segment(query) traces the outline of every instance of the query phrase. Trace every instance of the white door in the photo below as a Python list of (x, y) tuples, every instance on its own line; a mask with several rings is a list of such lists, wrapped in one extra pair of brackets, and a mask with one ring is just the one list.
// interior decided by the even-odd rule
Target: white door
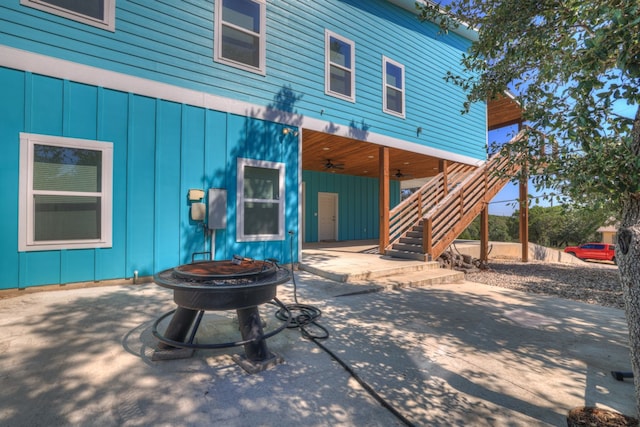
[(337, 240), (337, 231), (338, 193), (328, 193), (318, 192), (318, 241), (333, 241)]

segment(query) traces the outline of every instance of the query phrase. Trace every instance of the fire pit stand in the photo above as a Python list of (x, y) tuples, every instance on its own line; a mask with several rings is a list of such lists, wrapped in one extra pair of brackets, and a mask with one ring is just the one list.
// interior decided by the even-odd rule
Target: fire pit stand
[[(268, 350), (266, 340), (288, 327), (288, 322), (265, 335), (258, 309), (258, 305), (273, 301), (283, 309), (288, 310), (276, 297), (277, 285), (287, 282), (290, 278), (290, 272), (278, 266), (274, 260), (262, 261), (236, 258), (229, 261), (206, 261), (183, 265), (160, 272), (154, 277), (156, 284), (173, 290), (175, 301), (178, 307), (157, 319), (153, 325), (152, 333), (159, 341), (157, 349), (153, 356), (154, 360), (173, 359), (191, 357), (195, 349), (215, 349), (239, 346), (244, 346), (245, 354), (240, 356), (234, 354), (233, 359), (249, 373), (259, 372), (281, 362), (281, 358)], [(222, 311), (236, 309), (242, 341), (219, 343), (199, 343), (195, 341), (196, 334), (205, 311)], [(163, 334), (158, 331), (158, 324), (171, 315), (171, 321)]]

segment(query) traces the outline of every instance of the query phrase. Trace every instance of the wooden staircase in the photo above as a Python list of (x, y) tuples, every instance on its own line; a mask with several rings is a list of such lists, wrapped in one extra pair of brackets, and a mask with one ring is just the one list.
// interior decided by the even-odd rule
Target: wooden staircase
[[(495, 195), (509, 182), (510, 178), (519, 170), (519, 166), (511, 159), (498, 152), (489, 158), (483, 166), (477, 168), (466, 165), (458, 165), (434, 177), (421, 188), (389, 212), (390, 243), (385, 249), (385, 254), (394, 257), (427, 261), (434, 260), (444, 252), (447, 248), (471, 223), (481, 212)], [(522, 132), (513, 139), (521, 138)]]

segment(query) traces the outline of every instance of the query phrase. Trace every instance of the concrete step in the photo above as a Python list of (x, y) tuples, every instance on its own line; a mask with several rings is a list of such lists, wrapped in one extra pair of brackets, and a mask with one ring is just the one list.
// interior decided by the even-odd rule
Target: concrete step
[(350, 282), (376, 279), (393, 276), (397, 276), (429, 270), (439, 270), (439, 264), (435, 262), (425, 262), (421, 260), (392, 258), (388, 256), (353, 254), (342, 256), (331, 257), (326, 254), (315, 254), (310, 251), (306, 251), (299, 265), (298, 269), (338, 282)]
[[(395, 258), (408, 259), (422, 261), (427, 261), (427, 255), (420, 252), (408, 251), (393, 249), (386, 251), (386, 255)], [(395, 249), (395, 244), (394, 247)]]
[(447, 269), (438, 268), (432, 270), (418, 271), (395, 276), (381, 278), (374, 280), (368, 280), (349, 282), (349, 287), (344, 289), (344, 293), (339, 293), (334, 296), (344, 296), (383, 291), (403, 288), (416, 287), (425, 287), (440, 284), (459, 283), (465, 280), (465, 273)]
[(399, 243), (395, 243), (391, 246), (393, 250), (407, 252), (422, 253), (423, 247), (422, 249), (422, 244), (417, 244)]
[(399, 243), (422, 247), (422, 237), (418, 238), (409, 236), (405, 237), (401, 237), (399, 240)]

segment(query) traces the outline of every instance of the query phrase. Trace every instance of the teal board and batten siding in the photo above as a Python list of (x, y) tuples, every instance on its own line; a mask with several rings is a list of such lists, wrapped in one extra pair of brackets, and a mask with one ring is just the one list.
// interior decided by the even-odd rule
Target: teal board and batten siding
[[(447, 71), (461, 73), (460, 58), (471, 42), (456, 33), (438, 37), (435, 24), (419, 22), (414, 13), (383, 0), (325, 0), (321, 1), (267, 0), (266, 76), (241, 70), (213, 61), (214, 35), (214, 3), (210, 1), (175, 2), (167, 0), (116, 0), (116, 25), (113, 33), (21, 5), (18, 0), (0, 3), (0, 44), (66, 60), (250, 103), (260, 107), (283, 108), (298, 115), (326, 122), (328, 128), (337, 125), (351, 127), (351, 135), (365, 140), (376, 134), (479, 160), (486, 159), (486, 105), (474, 105), (469, 114), (460, 115), (465, 96), (460, 89), (444, 81)], [(324, 36), (325, 28), (355, 42), (356, 62), (356, 103), (349, 102), (324, 94)], [(404, 65), (406, 76), (406, 119), (382, 113), (382, 55)], [(281, 103), (272, 101), (285, 90), (293, 96)]]
[[(224, 259), (236, 254), (257, 258), (276, 257), (289, 263), (289, 240), (262, 242), (237, 243), (235, 217), (236, 189), (236, 159), (240, 157), (286, 163), (286, 230), (298, 229), (298, 140), (282, 141), (282, 126), (276, 123), (185, 105), (0, 67), (0, 131), (0, 186), (3, 201), (0, 213), (0, 267), (0, 289), (131, 277), (135, 269), (144, 276), (191, 260), (192, 253), (209, 250), (201, 225), (190, 220), (187, 192), (190, 188), (226, 188), (228, 192), (227, 230), (216, 230), (216, 259)], [(19, 133), (24, 132), (113, 142), (114, 147), (113, 190), (113, 244), (111, 248), (18, 252)]]
[[(305, 196), (305, 234), (304, 238), (306, 242), (318, 242), (318, 192), (338, 193), (338, 240), (356, 240), (377, 239), (379, 235), (379, 190), (378, 179), (327, 173), (308, 171), (303, 171), (303, 177)], [(399, 181), (390, 181), (390, 209), (400, 202), (400, 186)]]

